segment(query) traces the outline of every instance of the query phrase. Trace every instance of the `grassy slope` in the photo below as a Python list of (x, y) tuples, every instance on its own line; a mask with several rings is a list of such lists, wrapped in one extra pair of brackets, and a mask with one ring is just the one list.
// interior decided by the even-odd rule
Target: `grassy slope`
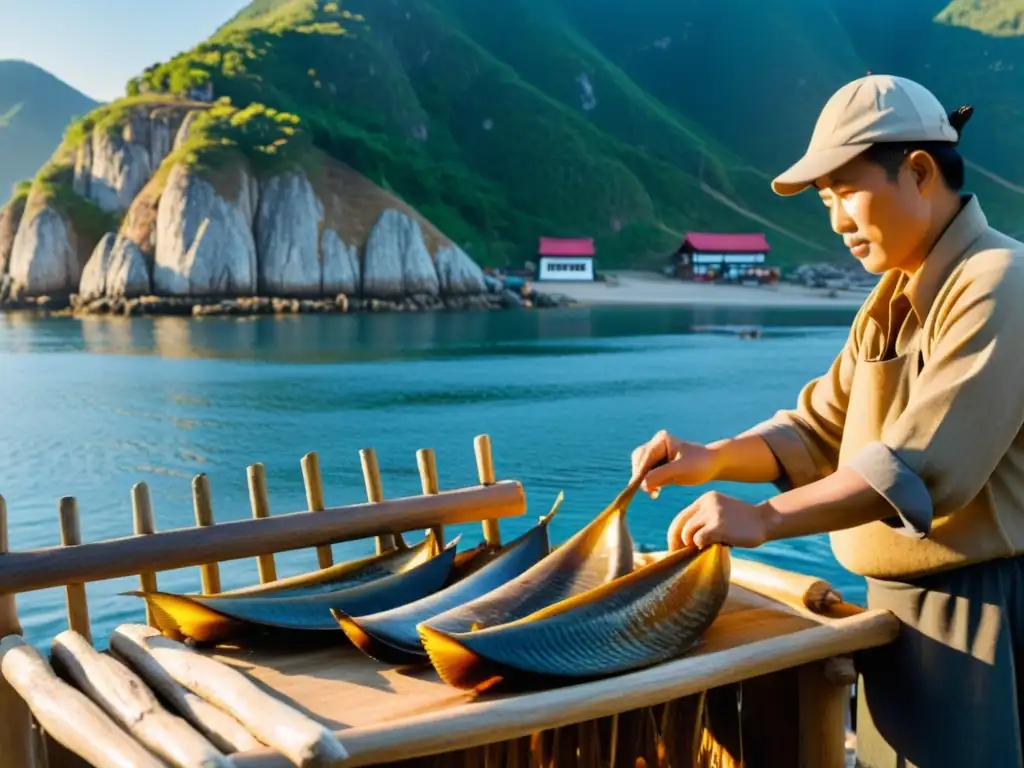
[(41, 69), (24, 61), (0, 61), (0, 205), (6, 202), (14, 184), (22, 179), (32, 177), (50, 156), (67, 126), (75, 116), (81, 115), (96, 107), (96, 102)]
[[(830, 257), (838, 244), (812, 195), (785, 201), (770, 194), (768, 180), (803, 150), (817, 111), (835, 87), (869, 69), (907, 74), (930, 84), (951, 107), (967, 99), (980, 109), (964, 143), (969, 157), (990, 173), (971, 175), (995, 224), (1015, 232), (1024, 194), (1013, 185), (1024, 178), (1024, 158), (1010, 129), (1019, 123), (1019, 45), (1011, 39), (989, 37), (967, 28), (991, 23), (991, 7), (975, 19), (962, 7), (934, 22), (947, 9), (945, 0), (905, 0), (895, 9), (891, 0), (783, 0), (769, 5), (751, 0), (635, 0), (627, 6), (611, 0), (512, 0), (483, 4), (476, 0), (256, 0), (202, 45), (146, 72), (129, 86), (178, 92), (211, 79), (217, 95), (252, 110), (221, 110), (185, 153), (193, 163), (212, 165), (227, 149), (267, 164), (315, 160), (309, 142), (404, 198), (484, 264), (530, 259), (538, 235), (592, 235), (598, 237), (601, 265), (660, 264), (685, 230), (768, 231), (781, 262)], [(275, 110), (298, 118), (293, 135), (281, 136)], [(119, 104), (93, 117), (116, 129)], [(593, 86), (594, 102), (589, 104), (582, 76)]]

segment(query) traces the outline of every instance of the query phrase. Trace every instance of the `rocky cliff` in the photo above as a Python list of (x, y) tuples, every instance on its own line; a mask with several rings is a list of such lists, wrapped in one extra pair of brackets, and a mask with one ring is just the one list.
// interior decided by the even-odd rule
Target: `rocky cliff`
[(0, 213), (0, 276), (8, 302), (67, 301), (79, 309), (131, 311), (160, 302), (130, 302), (147, 296), (164, 297), (174, 308), (190, 302), (201, 305), (253, 297), (299, 301), (324, 300), (333, 307), (351, 307), (353, 301), (411, 303), (417, 308), (490, 305), (481, 268), (459, 247), (409, 205), (336, 160), (310, 149), (301, 160), (269, 171), (236, 149), (198, 156), (199, 149), (222, 146), (211, 139), (210, 119), (200, 125), (209, 134), (197, 141), (192, 128), (210, 106), (166, 100), (154, 104), (141, 99), (112, 113), (100, 114), (73, 131), (25, 195), (14, 198)]

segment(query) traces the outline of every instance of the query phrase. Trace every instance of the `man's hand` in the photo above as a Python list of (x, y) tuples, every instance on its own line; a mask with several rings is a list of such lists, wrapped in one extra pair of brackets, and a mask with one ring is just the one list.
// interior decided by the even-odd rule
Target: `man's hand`
[(692, 546), (702, 550), (714, 543), (749, 548), (760, 546), (770, 538), (775, 515), (774, 510), (767, 504), (753, 505), (716, 492), (707, 492), (678, 514), (670, 526), (668, 533), (668, 548), (674, 550)]
[(640, 488), (656, 499), (661, 488), (667, 485), (699, 485), (713, 480), (718, 467), (715, 453), (705, 446), (697, 443), (687, 442), (674, 437), (662, 430), (648, 441), (634, 450), (631, 457), (632, 478), (645, 477)]

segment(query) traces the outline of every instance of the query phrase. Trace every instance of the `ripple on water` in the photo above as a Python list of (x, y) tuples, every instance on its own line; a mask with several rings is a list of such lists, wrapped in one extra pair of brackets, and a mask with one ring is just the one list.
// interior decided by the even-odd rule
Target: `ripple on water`
[[(801, 385), (828, 366), (847, 333), (841, 325), (812, 326), (813, 316), (741, 320), (766, 328), (759, 340), (738, 340), (722, 333), (691, 333), (693, 324), (729, 325), (729, 317), (613, 310), (434, 317), (297, 318), (286, 324), (257, 320), (243, 324), (135, 321), (83, 326), (75, 321), (16, 323), (0, 319), (0, 420), (11, 439), (0, 440), (0, 489), (9, 504), (11, 544), (18, 549), (53, 546), (59, 541), (56, 510), (60, 495), (78, 498), (85, 541), (131, 534), (131, 486), (142, 479), (149, 485), (158, 529), (193, 526), (191, 479), (198, 471), (208, 474), (218, 522), (250, 516), (245, 466), (264, 462), (274, 515), (306, 508), (299, 460), (308, 451), (318, 451), (328, 506), (365, 500), (358, 450), (375, 448), (388, 498), (420, 493), (414, 452), (423, 446), (435, 449), (442, 489), (477, 483), (472, 438), (485, 431), (492, 437), (497, 475), (522, 481), (529, 502), (526, 516), (501, 522), (503, 537), (512, 538), (530, 527), (562, 490), (566, 498), (551, 527), (556, 541), (571, 535), (608, 504), (628, 481), (630, 451), (662, 427), (699, 442), (735, 433), (793, 403)], [(864, 586), (836, 564), (823, 536), (769, 545), (753, 554), (772, 563), (823, 575), (856, 600)], [(629, 528), (638, 544), (660, 548), (672, 517), (706, 489), (672, 488), (655, 501), (638, 494), (629, 511)], [(141, 602), (118, 594), (136, 586), (133, 578), (87, 586), (96, 637), (103, 642), (116, 622), (142, 620)], [(19, 610), (31, 641), (44, 643), (64, 626), (63, 591), (44, 590), (19, 597)], [(221, 564), (225, 589), (254, 582), (254, 558)], [(290, 576), (316, 567), (314, 550), (279, 553), (278, 572)], [(160, 587), (177, 592), (199, 589), (197, 568), (160, 573)], [(335, 561), (370, 554), (373, 541), (335, 544)], [(774, 492), (770, 486), (720, 486), (752, 501)], [(475, 523), (451, 528), (470, 547), (482, 538)]]

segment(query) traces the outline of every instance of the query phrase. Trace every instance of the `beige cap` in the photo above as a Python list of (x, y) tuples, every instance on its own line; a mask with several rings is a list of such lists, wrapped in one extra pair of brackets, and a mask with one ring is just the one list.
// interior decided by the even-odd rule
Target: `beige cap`
[(807, 150), (802, 158), (772, 181), (772, 189), (781, 196), (794, 195), (804, 190), (818, 178), (834, 171), (860, 154), (873, 144), (887, 142), (958, 142), (958, 133), (950, 123), (946, 111), (936, 97), (922, 85), (904, 78), (887, 75), (870, 75), (843, 86), (830, 98), (819, 116)]

